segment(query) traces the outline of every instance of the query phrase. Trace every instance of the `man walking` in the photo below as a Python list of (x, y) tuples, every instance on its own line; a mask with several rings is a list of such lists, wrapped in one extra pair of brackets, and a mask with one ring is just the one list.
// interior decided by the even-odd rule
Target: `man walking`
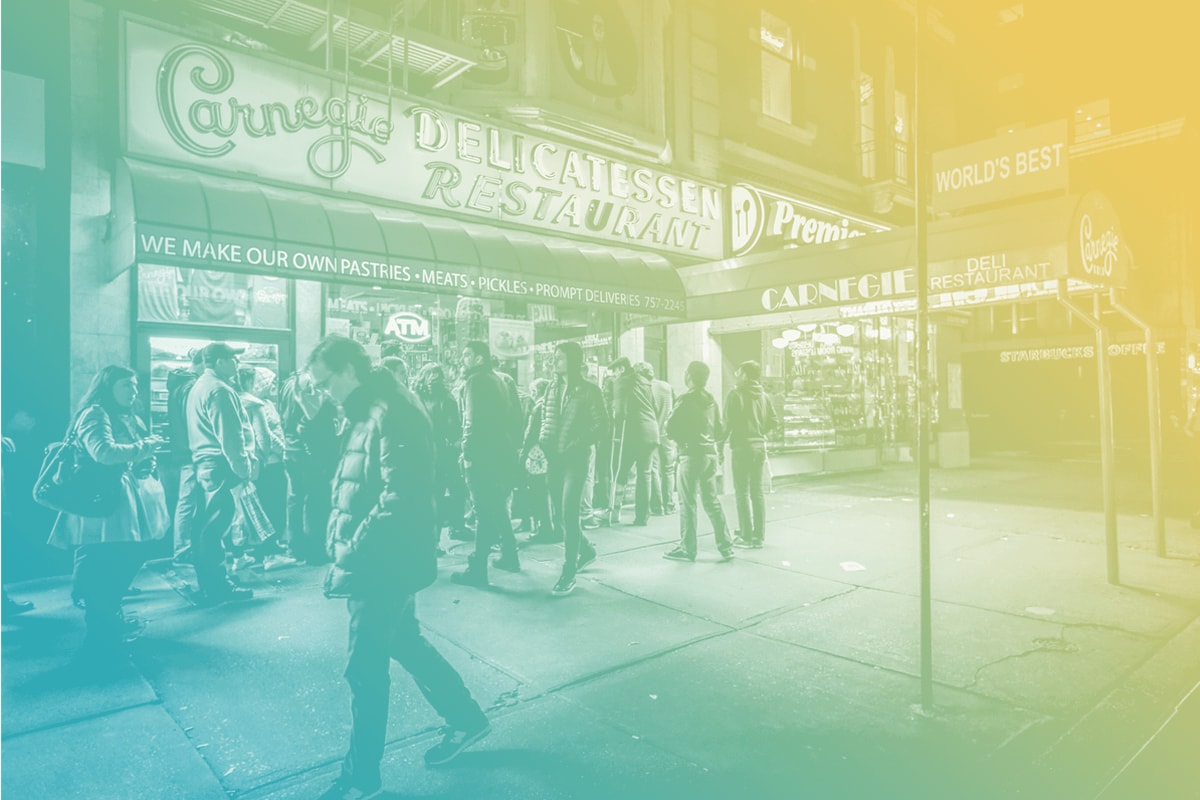
[(636, 467), (635, 509), (634, 526), (648, 525), (650, 498), (650, 464), (652, 455), (660, 439), (650, 382), (636, 372), (628, 358), (620, 357), (609, 366), (610, 370), (619, 373), (614, 385), (614, 433), (618, 437), (614, 497), (610, 512), (610, 522), (618, 523), (630, 470)]
[(714, 398), (705, 388), (711, 370), (704, 362), (692, 361), (685, 370), (685, 383), (688, 389), (678, 400), (667, 425), (667, 433), (679, 446), (679, 467), (680, 521), (681, 536), (679, 545), (662, 556), (670, 560), (691, 562), (695, 560), (697, 549), (697, 530), (696, 498), (698, 492), (706, 514), (712, 524), (721, 562), (733, 557), (733, 549), (727, 537), (726, 522), (716, 491), (716, 476), (718, 457), (717, 443), (722, 435), (720, 411)]
[(761, 367), (757, 361), (745, 361), (735, 371), (736, 387), (728, 393), (725, 405), (727, 427), (726, 435), (731, 451), (731, 467), (735, 493), (739, 530), (734, 539), (734, 546), (745, 548), (761, 548), (764, 542), (765, 524), (765, 501), (763, 489), (763, 475), (766, 456), (765, 442), (767, 436), (779, 426), (779, 419), (760, 382)]
[(352, 734), (339, 777), (321, 800), (346, 800), (376, 797), (383, 791), (380, 769), (385, 740), (390, 688), (389, 660), (397, 660), (411, 675), (424, 696), (448, 724), (443, 741), (424, 754), (427, 767), (445, 764), (490, 731), (489, 721), (452, 666), (421, 634), (415, 611), (415, 593), (434, 582), (437, 568), (437, 531), (433, 468), (435, 449), (431, 422), (414, 395), (383, 370), (373, 370), (363, 346), (345, 337), (329, 336), (316, 346), (307, 364), (315, 385), (343, 407), (348, 426), (343, 452), (333, 482), (334, 505), (328, 526), (328, 552), (333, 561), (325, 586), (327, 597), (346, 597), (349, 614), (349, 653), (345, 676), (351, 690)]
[(581, 528), (581, 499), (586, 484), (592, 448), (602, 439), (608, 420), (600, 388), (585, 378), (583, 349), (577, 342), (565, 341), (556, 345), (554, 365), (556, 376), (546, 395), (539, 440), (548, 462), (548, 479), (553, 523), (565, 541), (565, 558), (562, 573), (551, 592), (556, 596), (565, 596), (574, 590), (576, 572), (596, 559), (596, 550), (583, 536)]
[(475, 549), (466, 570), (450, 575), (453, 582), (482, 588), (488, 585), (488, 560), (493, 543), (499, 542), (502, 551), (494, 566), (512, 572), (520, 572), (520, 566), (508, 508), (508, 498), (514, 486), (524, 425), (523, 414), (514, 383), (503, 378), (493, 369), (488, 344), (472, 340), (466, 343), (462, 352), (464, 379), (460, 401), (463, 421), (462, 452), (465, 479), (475, 507), (477, 528)]
[(205, 345), (202, 351), (203, 371), (187, 396), (186, 412), (189, 444), (192, 454), (196, 480), (204, 494), (204, 505), (194, 530), (193, 559), (200, 597), (207, 604), (251, 598), (252, 590), (236, 586), (229, 578), (224, 565), (223, 537), (229, 530), (235, 515), (233, 491), (238, 485), (254, 479), (258, 468), (250, 443), (250, 424), (233, 383), (236, 379), (239, 355), (244, 351), (220, 342)]

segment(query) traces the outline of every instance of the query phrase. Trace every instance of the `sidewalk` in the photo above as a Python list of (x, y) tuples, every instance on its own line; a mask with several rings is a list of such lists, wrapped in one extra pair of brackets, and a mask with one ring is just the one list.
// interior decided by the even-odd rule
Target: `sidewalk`
[[(428, 636), (454, 664), (493, 719), (493, 734), (446, 768), (426, 770), (421, 754), (438, 739), (438, 721), (403, 670), (393, 669), (393, 698), (383, 773), (390, 797), (485, 798), (1093, 798), (1200, 677), (1200, 535), (1179, 518), (1167, 521), (1171, 559), (1155, 558), (1150, 518), (1136, 513), (1120, 517), (1122, 586), (1105, 583), (1103, 515), (1079, 500), (1088, 469), (1013, 460), (932, 475), (934, 708), (920, 710), (916, 474), (908, 467), (780, 484), (768, 498), (768, 546), (720, 564), (709, 534), (694, 565), (660, 558), (677, 536), (677, 516), (588, 532), (601, 554), (568, 598), (549, 596), (563, 556), (561, 546), (524, 546), (521, 575), (494, 571), (488, 592), (452, 585), (447, 576), (465, 563), (466, 546), (458, 545), (443, 559), (440, 579), (417, 600)], [(320, 568), (244, 573), (255, 600), (211, 609), (191, 608), (153, 567), (142, 571), (128, 608), (150, 622), (132, 648), (135, 671), (113, 683), (68, 680), (62, 668), (83, 633), (64, 578), (8, 587), (15, 597), (36, 602), (36, 610), (3, 629), (3, 793), (6, 798), (312, 798), (334, 778), (348, 739), (348, 692), (342, 678), (347, 618), (343, 603), (322, 599)], [(1146, 797), (1193, 797), (1200, 773), (1190, 762)]]

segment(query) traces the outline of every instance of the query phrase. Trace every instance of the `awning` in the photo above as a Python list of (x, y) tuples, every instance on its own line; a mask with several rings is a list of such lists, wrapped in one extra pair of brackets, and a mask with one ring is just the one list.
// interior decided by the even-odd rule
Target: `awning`
[(125, 159), (120, 162), (114, 182), (114, 274), (140, 262), (407, 289), (438, 291), (532, 302), (587, 305), (658, 316), (683, 316), (685, 306), (682, 285), (673, 266), (661, 256), (431, 217), (350, 199), (311, 194)]
[[(1052, 290), (1059, 279), (1071, 279), (1075, 285), (1122, 285), (1131, 256), (1104, 196), (1093, 193), (1084, 196), (1060, 197), (930, 223), (928, 238), (929, 290), (933, 306), (971, 305), (1012, 297), (1015, 290), (1038, 287)], [(854, 305), (869, 313), (915, 297), (917, 288), (915, 279), (916, 241), (913, 227), (860, 236), (830, 244), (729, 259), (679, 268), (688, 298), (688, 317), (695, 320), (805, 312), (818, 313)]]

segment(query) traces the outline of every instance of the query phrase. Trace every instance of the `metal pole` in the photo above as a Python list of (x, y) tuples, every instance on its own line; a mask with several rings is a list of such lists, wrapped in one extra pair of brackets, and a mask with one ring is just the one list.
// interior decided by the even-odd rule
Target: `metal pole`
[(914, 51), (914, 121), (913, 133), (917, 303), (916, 317), (918, 434), (917, 440), (919, 535), (920, 544), (921, 688), (921, 707), (927, 714), (933, 711), (931, 550), (931, 536), (929, 440), (930, 435), (928, 273), (928, 222), (927, 215), (929, 190), (923, 144), (924, 116), (923, 69), (922, 65), (925, 3), (917, 0)]
[(1166, 557), (1165, 515), (1163, 475), (1164, 460), (1162, 442), (1161, 409), (1161, 389), (1155, 338), (1151, 326), (1119, 303), (1117, 289), (1110, 289), (1110, 302), (1112, 307), (1144, 331), (1146, 347), (1147, 393), (1153, 522), (1157, 556)]

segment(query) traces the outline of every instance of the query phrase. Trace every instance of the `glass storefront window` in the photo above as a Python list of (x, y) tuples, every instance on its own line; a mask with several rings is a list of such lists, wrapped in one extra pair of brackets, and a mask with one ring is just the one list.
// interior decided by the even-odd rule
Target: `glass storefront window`
[(141, 263), (138, 267), (138, 321), (145, 322), (184, 323), (282, 330), (289, 328), (288, 316), (290, 285), (287, 279), (270, 276), (211, 271)]

